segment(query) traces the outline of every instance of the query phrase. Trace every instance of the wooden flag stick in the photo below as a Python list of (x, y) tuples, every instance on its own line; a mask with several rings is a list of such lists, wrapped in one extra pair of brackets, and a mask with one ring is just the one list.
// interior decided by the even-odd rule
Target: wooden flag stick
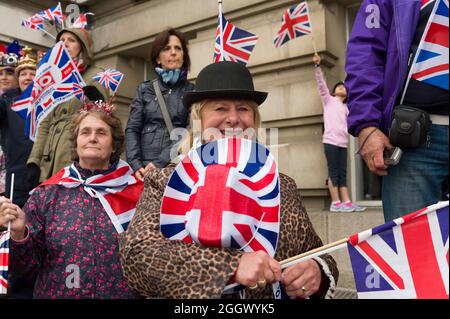
[[(11, 176), (11, 180), (10, 195), (10, 199), (12, 203), (13, 201), (14, 185), (15, 173), (12, 173)], [(11, 225), (11, 221), (9, 221), (8, 224), (8, 232), (10, 232)]]
[(305, 260), (310, 259), (314, 257), (340, 249), (345, 247), (348, 240), (348, 238), (344, 238), (337, 241), (309, 251), (290, 258), (284, 260), (280, 262), (281, 268), (283, 269)]
[(221, 57), (221, 61), (225, 61), (224, 56), (224, 51), (223, 46), (224, 48), (223, 39), (223, 20), (222, 22), (223, 13), (222, 0), (218, 0), (219, 12), (219, 18), (220, 36), (220, 45)]
[(317, 54), (317, 49), (314, 35), (312, 33), (311, 36), (313, 45), (314, 53)]
[[(317, 248), (290, 258), (284, 260), (280, 262), (281, 269), (284, 269), (298, 263), (312, 258), (318, 256), (338, 250), (344, 248), (347, 244), (348, 238), (344, 238), (337, 241)], [(239, 284), (235, 283), (226, 286), (224, 290), (228, 290), (238, 286)]]

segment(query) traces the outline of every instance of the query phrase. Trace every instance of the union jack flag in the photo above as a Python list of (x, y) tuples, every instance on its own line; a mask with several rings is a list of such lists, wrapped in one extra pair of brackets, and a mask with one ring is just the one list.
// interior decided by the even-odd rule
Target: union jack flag
[(356, 286), (359, 298), (408, 299), (436, 299), (449, 297), (449, 201), (433, 205), (397, 219), (375, 228), (359, 233), (349, 237), (348, 249), (353, 269)]
[(447, 90), (449, 90), (449, 0), (437, 0), (429, 21), (417, 51), (410, 73), (413, 79)]
[(70, 99), (79, 91), (79, 86), (84, 86), (85, 84), (76, 66), (70, 57), (62, 42), (59, 42), (51, 49), (46, 53), (39, 63), (34, 80), (11, 107), (15, 111), (26, 120), (25, 134), (33, 141), (35, 141), (39, 124), (57, 105)]
[(427, 6), (434, 1), (436, 0), (422, 0), (421, 10), (425, 8)]
[(73, 22), (72, 28), (75, 28), (86, 29), (88, 24), (87, 17), (87, 15), (93, 15), (95, 14), (89, 12), (87, 13), (80, 13), (77, 19), (75, 19), (74, 24)]
[(40, 30), (44, 28), (44, 21), (42, 17), (36, 14), (36, 15), (33, 16), (26, 19), (22, 18), (22, 20), (21, 25), (28, 28), (33, 29), (38, 29)]
[(8, 274), (9, 256), (9, 248), (10, 232), (8, 231), (4, 231), (6, 232), (0, 233), (0, 294), (6, 294), (8, 286), (7, 281)]
[(124, 75), (119, 71), (115, 69), (111, 68), (104, 71), (97, 73), (92, 79), (99, 82), (102, 86), (109, 89), (114, 93), (116, 92), (122, 80)]
[(58, 2), (59, 3), (55, 6), (51, 8), (42, 11), (36, 14), (39, 15), (43, 19), (49, 21), (53, 21), (62, 24), (63, 21), (65, 17), (64, 16), (61, 8), (61, 4)]
[(280, 198), (278, 169), (274, 158), (267, 148), (250, 140), (235, 138), (229, 138), (210, 142), (190, 151), (175, 169), (167, 185), (161, 204), (160, 227), (163, 235), (172, 240), (180, 240), (186, 243), (195, 243), (212, 247), (225, 247), (239, 249), (245, 252), (264, 251), (273, 257), (276, 251), (279, 229), (279, 216)]
[(84, 93), (83, 88), (80, 84), (76, 83), (73, 83), (73, 94), (81, 101), (83, 101), (85, 96)]
[(219, 14), (219, 21), (216, 33), (216, 37), (214, 57), (214, 62), (227, 61), (237, 62), (246, 65), (249, 61), (252, 52), (259, 37), (249, 32), (238, 28), (226, 20), (224, 15), (221, 11)]
[(312, 29), (310, 20), (308, 7), (306, 1), (301, 3), (290, 8), (283, 14), (281, 27), (278, 32), (274, 40), (275, 47), (278, 48), (285, 43), (295, 38), (308, 34), (312, 34)]
[(115, 170), (105, 175), (100, 174), (92, 176), (84, 180), (74, 164), (64, 168), (55, 175), (37, 187), (48, 185), (61, 185), (67, 188), (74, 188), (82, 186), (88, 194), (99, 199), (104, 209), (108, 215), (117, 232), (120, 234), (126, 230), (135, 212), (137, 203), (143, 190), (143, 182), (133, 176), (133, 171), (129, 165), (120, 159)]

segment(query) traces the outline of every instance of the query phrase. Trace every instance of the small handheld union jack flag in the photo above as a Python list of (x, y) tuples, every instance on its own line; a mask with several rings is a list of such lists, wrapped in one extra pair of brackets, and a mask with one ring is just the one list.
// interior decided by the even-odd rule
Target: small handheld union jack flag
[(250, 32), (235, 27), (234, 25), (227, 21), (221, 9), (219, 9), (219, 21), (216, 33), (216, 37), (214, 57), (214, 62), (227, 61), (238, 62), (245, 65), (247, 64), (258, 39), (258, 37)]
[(89, 12), (85, 13), (80, 13), (78, 17), (74, 22), (72, 26), (72, 28), (76, 28), (85, 29), (89, 26), (88, 25), (87, 15), (94, 15), (93, 13)]
[(42, 11), (36, 14), (39, 16), (43, 19), (48, 21), (52, 21), (62, 25), (64, 18), (65, 18), (61, 8), (61, 4), (58, 2), (59, 3), (55, 6), (51, 8)]
[(449, 295), (449, 201), (433, 205), (396, 219), (385, 224), (353, 235), (349, 237), (348, 249), (359, 299), (448, 299)]
[(105, 71), (97, 73), (92, 79), (99, 82), (102, 86), (109, 89), (115, 94), (123, 78), (124, 74), (117, 70), (112, 68), (109, 69), (106, 69)]
[(7, 281), (9, 258), (9, 246), (10, 232), (8, 231), (4, 231), (6, 232), (0, 233), (0, 295), (2, 294), (6, 294), (8, 286)]
[(11, 107), (17, 113), (26, 120), (26, 135), (34, 142), (38, 132), (38, 127), (42, 120), (58, 105), (72, 98), (75, 94), (79, 94), (79, 86), (83, 87), (85, 84), (76, 66), (62, 42), (59, 42), (46, 53), (39, 63), (37, 68), (36, 75), (32, 82), (24, 92), (23, 92)]
[(281, 27), (276, 36), (274, 40), (275, 47), (278, 48), (285, 43), (295, 38), (312, 33), (311, 21), (310, 20), (308, 7), (306, 2), (301, 3), (290, 8), (283, 14)]
[(42, 17), (36, 14), (36, 15), (33, 16), (26, 19), (22, 18), (22, 20), (21, 25), (30, 29), (39, 29), (39, 30), (44, 28), (44, 21)]

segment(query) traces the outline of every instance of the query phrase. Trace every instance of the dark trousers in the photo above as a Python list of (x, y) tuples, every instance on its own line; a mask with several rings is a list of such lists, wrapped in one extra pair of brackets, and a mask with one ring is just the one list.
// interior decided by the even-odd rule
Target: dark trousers
[(347, 187), (347, 148), (344, 148), (329, 144), (324, 143), (324, 149), (328, 167), (328, 175), (332, 182), (334, 187)]

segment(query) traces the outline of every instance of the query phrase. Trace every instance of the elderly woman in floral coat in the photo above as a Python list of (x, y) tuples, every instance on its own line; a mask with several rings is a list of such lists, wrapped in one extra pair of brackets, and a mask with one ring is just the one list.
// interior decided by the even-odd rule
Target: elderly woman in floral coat
[(143, 187), (142, 182), (133, 176), (131, 166), (119, 159), (124, 147), (124, 134), (120, 119), (110, 112), (111, 108), (99, 106), (85, 109), (74, 117), (71, 124), (70, 137), (74, 162), (35, 189), (22, 211), (8, 199), (0, 196), (0, 225), (5, 226), (11, 222), (10, 260), (9, 271), (16, 276), (27, 278), (36, 278), (33, 298), (138, 298), (138, 294), (129, 288), (128, 284), (122, 273), (119, 260), (118, 236), (128, 225)]

